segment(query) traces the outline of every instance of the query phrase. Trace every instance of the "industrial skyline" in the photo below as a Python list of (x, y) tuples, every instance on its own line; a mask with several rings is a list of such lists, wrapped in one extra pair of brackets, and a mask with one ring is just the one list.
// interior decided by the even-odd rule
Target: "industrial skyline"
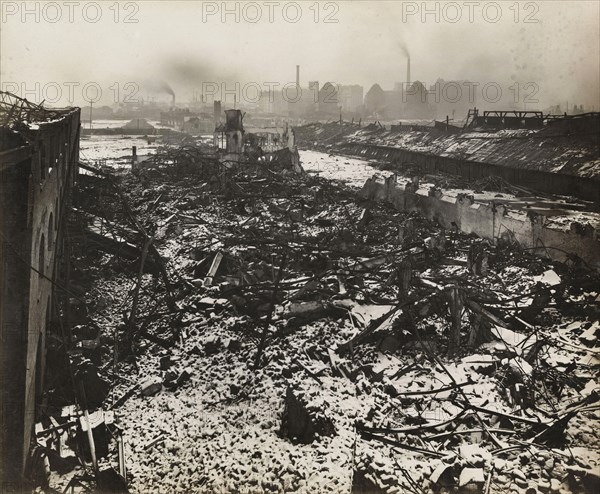
[(272, 12), (273, 22), (269, 22), (267, 9), (259, 2), (261, 19), (251, 23), (253, 12), (238, 3), (176, 2), (167, 5), (157, 2), (122, 3), (118, 11), (102, 3), (101, 10), (85, 9), (83, 4), (71, 13), (59, 2), (59, 10), (44, 9), (43, 4), (4, 2), (2, 8), (2, 55), (0, 73), (3, 84), (12, 83), (31, 89), (36, 85), (95, 82), (103, 89), (104, 102), (113, 97), (109, 88), (134, 83), (144, 94), (155, 92), (164, 80), (184, 99), (189, 99), (202, 82), (233, 83), (294, 83), (294, 65), (302, 65), (304, 86), (309, 80), (362, 85), (367, 90), (376, 82), (387, 90), (405, 79), (407, 58), (410, 54), (412, 78), (432, 85), (437, 79), (494, 82), (507, 89), (516, 82), (538, 84), (541, 107), (563, 101), (575, 101), (597, 108), (600, 89), (600, 47), (591, 41), (599, 38), (598, 17), (600, 13), (597, 2), (573, 1), (566, 10), (555, 2), (531, 2), (501, 3), (497, 10), (491, 2), (483, 2), (470, 10), (460, 3), (454, 11), (442, 2), (378, 2), (375, 9), (372, 2), (326, 2), (311, 10), (309, 4), (303, 4), (298, 21), (287, 2)]

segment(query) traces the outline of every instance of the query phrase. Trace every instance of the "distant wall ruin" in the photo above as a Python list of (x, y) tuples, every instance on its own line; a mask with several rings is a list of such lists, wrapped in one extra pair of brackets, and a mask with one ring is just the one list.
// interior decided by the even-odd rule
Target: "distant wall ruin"
[(600, 271), (600, 240), (595, 230), (586, 233), (546, 227), (543, 223), (543, 216), (532, 213), (528, 214), (518, 211), (508, 211), (503, 204), (484, 204), (471, 201), (465, 197), (444, 196), (442, 192), (436, 196), (429, 196), (416, 193), (408, 188), (397, 183), (395, 174), (386, 179), (375, 178), (368, 179), (360, 193), (362, 197), (373, 200), (391, 202), (398, 210), (415, 211), (449, 229), (453, 228), (453, 223), (464, 233), (474, 233), (480, 237), (496, 242), (501, 239), (518, 244), (540, 255), (564, 262), (570, 254), (575, 254), (596, 269)]

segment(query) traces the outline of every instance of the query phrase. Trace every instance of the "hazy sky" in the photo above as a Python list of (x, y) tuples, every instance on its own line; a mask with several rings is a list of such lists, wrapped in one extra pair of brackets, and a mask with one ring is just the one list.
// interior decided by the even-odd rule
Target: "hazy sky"
[[(62, 103), (67, 104), (67, 82), (80, 83), (74, 90), (75, 103), (82, 103), (82, 85), (93, 81), (103, 90), (103, 103), (110, 103), (118, 86), (121, 99), (135, 87), (125, 85), (131, 81), (140, 87), (139, 96), (160, 95), (163, 81), (174, 89), (180, 102), (189, 100), (193, 88), (200, 89), (203, 82), (255, 82), (264, 87), (267, 82), (294, 82), (296, 64), (301, 65), (301, 82), (304, 87), (312, 80), (362, 84), (366, 90), (376, 81), (385, 89), (392, 89), (394, 82), (406, 80), (406, 58), (403, 47), (411, 53), (411, 77), (432, 85), (438, 77), (498, 83), (505, 92), (513, 82), (537, 84), (541, 106), (564, 102), (600, 106), (600, 1), (485, 2), (404, 2), (400, 1), (268, 2), (137, 1), (12, 2), (4, 0), (1, 5), (1, 83), (16, 83), (22, 92), (24, 82), (30, 93), (28, 99), (39, 97), (55, 98), (57, 84), (62, 88)], [(238, 20), (233, 12), (222, 18), (225, 9), (239, 12)]]

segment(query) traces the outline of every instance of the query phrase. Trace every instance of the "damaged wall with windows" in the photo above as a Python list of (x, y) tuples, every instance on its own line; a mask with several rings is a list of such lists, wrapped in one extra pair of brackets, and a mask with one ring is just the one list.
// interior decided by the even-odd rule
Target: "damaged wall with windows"
[(0, 326), (2, 333), (1, 371), (2, 399), (2, 436), (0, 444), (3, 470), (0, 474), (3, 481), (18, 481), (25, 469), (36, 411), (43, 386), (46, 348), (46, 332), (57, 306), (54, 287), (62, 266), (64, 221), (70, 194), (76, 176), (79, 148), (79, 109), (48, 110), (6, 93), (0, 93), (0, 170), (1, 176), (0, 213)]

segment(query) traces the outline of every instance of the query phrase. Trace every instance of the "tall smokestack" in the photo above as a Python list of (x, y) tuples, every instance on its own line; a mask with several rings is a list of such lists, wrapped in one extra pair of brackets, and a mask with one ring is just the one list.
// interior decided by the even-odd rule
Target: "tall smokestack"
[(408, 55), (407, 58), (407, 84), (410, 84), (411, 82), (410, 65), (410, 55)]
[(299, 88), (300, 88), (300, 66), (298, 65), (296, 65), (296, 87)]
[(222, 114), (221, 105), (221, 101), (219, 100), (214, 100), (213, 102), (214, 122), (216, 126), (220, 121), (221, 116)]

